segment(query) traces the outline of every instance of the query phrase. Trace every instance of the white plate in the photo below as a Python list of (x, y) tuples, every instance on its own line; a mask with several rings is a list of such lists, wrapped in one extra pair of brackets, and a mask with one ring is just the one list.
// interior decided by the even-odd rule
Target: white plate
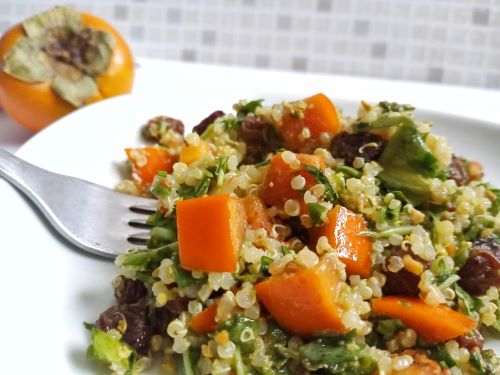
[[(55, 374), (107, 373), (84, 357), (89, 337), (82, 325), (83, 321), (94, 321), (100, 313), (113, 302), (111, 282), (117, 272), (112, 263), (81, 252), (60, 240), (24, 198), (4, 181), (0, 181), (0, 197), (1, 269), (0, 274), (1, 322), (0, 351), (3, 355), (2, 373), (38, 373), (48, 369)], [(163, 114), (182, 119), (187, 126), (194, 125), (211, 112), (218, 109), (229, 111), (232, 104), (240, 98), (267, 98), (269, 102), (300, 97), (296, 95), (259, 92), (191, 92), (165, 92), (159, 97), (124, 96), (93, 105), (69, 115), (35, 136), (19, 150), (18, 155), (28, 161), (52, 171), (76, 176), (111, 187), (119, 180), (119, 167), (125, 157), (122, 148), (140, 145), (139, 128), (150, 117)], [(486, 169), (486, 179), (500, 185), (500, 169), (497, 164), (500, 159), (500, 149), (497, 142), (500, 138), (500, 126), (493, 124), (449, 115), (420, 111), (419, 118), (434, 120), (436, 132), (447, 136), (459, 154), (482, 162)], [(359, 103), (337, 99), (336, 104), (353, 114)], [(500, 341), (492, 343), (500, 354)]]

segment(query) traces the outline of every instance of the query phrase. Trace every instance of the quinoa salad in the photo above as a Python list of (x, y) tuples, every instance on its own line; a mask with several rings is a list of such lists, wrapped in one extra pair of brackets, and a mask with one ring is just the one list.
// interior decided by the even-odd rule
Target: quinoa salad
[(391, 102), (369, 103), (362, 101), (356, 115), (343, 114), (327, 96), (320, 93), (303, 99), (269, 105), (260, 100), (243, 100), (233, 106), (233, 113), (213, 112), (185, 135), (183, 121), (165, 116), (154, 117), (141, 129), (148, 146), (126, 149), (129, 177), (118, 184), (118, 191), (156, 198), (157, 210), (148, 217), (149, 238), (144, 245), (129, 249), (115, 259), (118, 275), (112, 282), (116, 302), (91, 323), (85, 323), (91, 341), (86, 356), (101, 362), (115, 374), (139, 374), (154, 365), (154, 373), (195, 375), (375, 374), (500, 374), (499, 354), (483, 346), (485, 341), (498, 340), (500, 333), (500, 190), (483, 180), (482, 164), (458, 156), (468, 150), (452, 150), (444, 137), (432, 133), (432, 123), (415, 118), (413, 106)]

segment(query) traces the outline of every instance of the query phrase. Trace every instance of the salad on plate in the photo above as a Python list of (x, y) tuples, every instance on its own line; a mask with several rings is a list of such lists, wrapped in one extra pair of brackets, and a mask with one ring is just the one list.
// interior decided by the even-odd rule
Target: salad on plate
[(432, 123), (415, 119), (413, 106), (389, 102), (370, 104), (362, 101), (356, 116), (341, 113), (325, 94), (317, 94), (302, 100), (265, 105), (263, 100), (241, 101), (234, 105), (234, 113), (213, 112), (185, 135), (182, 121), (162, 115), (149, 120), (141, 130), (149, 146), (125, 150), (131, 175), (116, 187), (122, 192), (155, 197), (158, 210), (147, 219), (151, 233), (144, 248), (132, 248), (116, 258), (118, 276), (112, 281), (116, 303), (101, 314), (94, 323), (86, 323), (91, 339), (87, 355), (104, 363), (115, 374), (138, 374), (156, 362), (162, 374), (274, 375), (299, 374), (499, 374), (500, 361), (496, 353), (483, 345), (500, 332), (500, 191), (484, 180), (482, 164), (456, 155), (445, 138), (432, 133)]

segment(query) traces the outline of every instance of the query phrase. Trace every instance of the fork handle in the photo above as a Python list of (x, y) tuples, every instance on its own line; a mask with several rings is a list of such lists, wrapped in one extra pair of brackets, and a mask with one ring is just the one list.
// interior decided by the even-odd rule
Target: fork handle
[(15, 186), (26, 194), (32, 199), (37, 199), (36, 195), (30, 187), (30, 181), (40, 177), (41, 169), (21, 159), (9, 152), (1, 148), (0, 149), (0, 176)]

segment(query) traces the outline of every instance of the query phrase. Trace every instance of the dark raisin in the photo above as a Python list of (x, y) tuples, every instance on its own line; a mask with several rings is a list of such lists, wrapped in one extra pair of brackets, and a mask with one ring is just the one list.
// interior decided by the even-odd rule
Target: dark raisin
[(419, 292), (418, 284), (420, 280), (420, 277), (408, 271), (403, 269), (396, 273), (388, 271), (385, 273), (386, 277), (386, 281), (383, 287), (383, 295), (394, 295), (417, 296)]
[(352, 166), (353, 162), (356, 157), (362, 157), (367, 162), (378, 159), (383, 150), (385, 143), (383, 139), (377, 135), (367, 132), (362, 132), (352, 133), (342, 132), (333, 139), (331, 147), (332, 155), (335, 157), (344, 159), (346, 165)]
[(461, 336), (460, 336), (456, 339), (460, 347), (465, 348), (470, 351), (477, 347), (477, 348), (482, 349), (484, 342), (483, 336), (481, 334), (478, 330), (474, 329), (468, 333)]
[(164, 116), (158, 116), (149, 120), (144, 127), (142, 131), (143, 136), (147, 139), (155, 142), (159, 142), (165, 133), (170, 129), (171, 129), (181, 135), (185, 134), (184, 133), (184, 124), (179, 120), (170, 117)]
[(466, 170), (465, 160), (456, 156), (457, 155), (452, 155), (452, 159), (451, 163), (449, 167), (450, 173), (449, 178), (454, 180), (458, 186), (463, 186), (470, 182), (470, 177)]
[(118, 276), (113, 283), (116, 301), (120, 304), (132, 304), (137, 302), (141, 299), (147, 295), (148, 291), (145, 285), (142, 281), (130, 279), (123, 276)]
[(152, 316), (152, 323), (154, 335), (155, 334), (165, 335), (166, 329), (171, 320), (175, 318), (183, 311), (187, 310), (188, 299), (180, 297), (176, 298), (176, 299), (168, 301), (166, 305), (159, 308), (154, 308)]
[(247, 147), (245, 157), (243, 161), (244, 164), (254, 164), (263, 160), (266, 154), (270, 152), (265, 136), (266, 129), (271, 127), (264, 118), (257, 116), (246, 116), (242, 122), (240, 130), (240, 134)]
[(121, 320), (126, 321), (123, 326), (125, 330), (122, 337), (124, 342), (131, 346), (136, 352), (142, 355), (146, 355), (149, 350), (152, 335), (152, 331), (149, 322), (148, 313), (147, 308), (139, 306), (123, 305), (110, 307), (102, 313), (96, 323), (98, 328), (107, 332), (112, 329), (117, 329)]
[[(418, 285), (420, 281), (420, 276), (414, 274), (404, 269), (402, 269), (395, 273), (387, 270), (388, 260), (387, 260), (382, 270), (386, 276), (386, 281), (383, 287), (383, 291), (384, 295), (394, 295), (417, 296), (420, 291)], [(392, 247), (390, 256), (394, 256), (403, 257), (409, 253), (398, 246)], [(413, 255), (413, 258), (423, 264), (424, 268), (429, 268), (429, 262), (427, 262), (417, 256)]]
[(200, 122), (198, 125), (194, 126), (193, 131), (200, 135), (203, 134), (208, 127), (209, 126), (214, 123), (216, 119), (225, 115), (226, 114), (222, 111), (219, 110), (214, 112)]
[(500, 244), (491, 238), (479, 240), (474, 242), (467, 261), (457, 274), (462, 278), (458, 282), (460, 286), (470, 294), (474, 296), (484, 295), (489, 288), (493, 286), (500, 287)]

